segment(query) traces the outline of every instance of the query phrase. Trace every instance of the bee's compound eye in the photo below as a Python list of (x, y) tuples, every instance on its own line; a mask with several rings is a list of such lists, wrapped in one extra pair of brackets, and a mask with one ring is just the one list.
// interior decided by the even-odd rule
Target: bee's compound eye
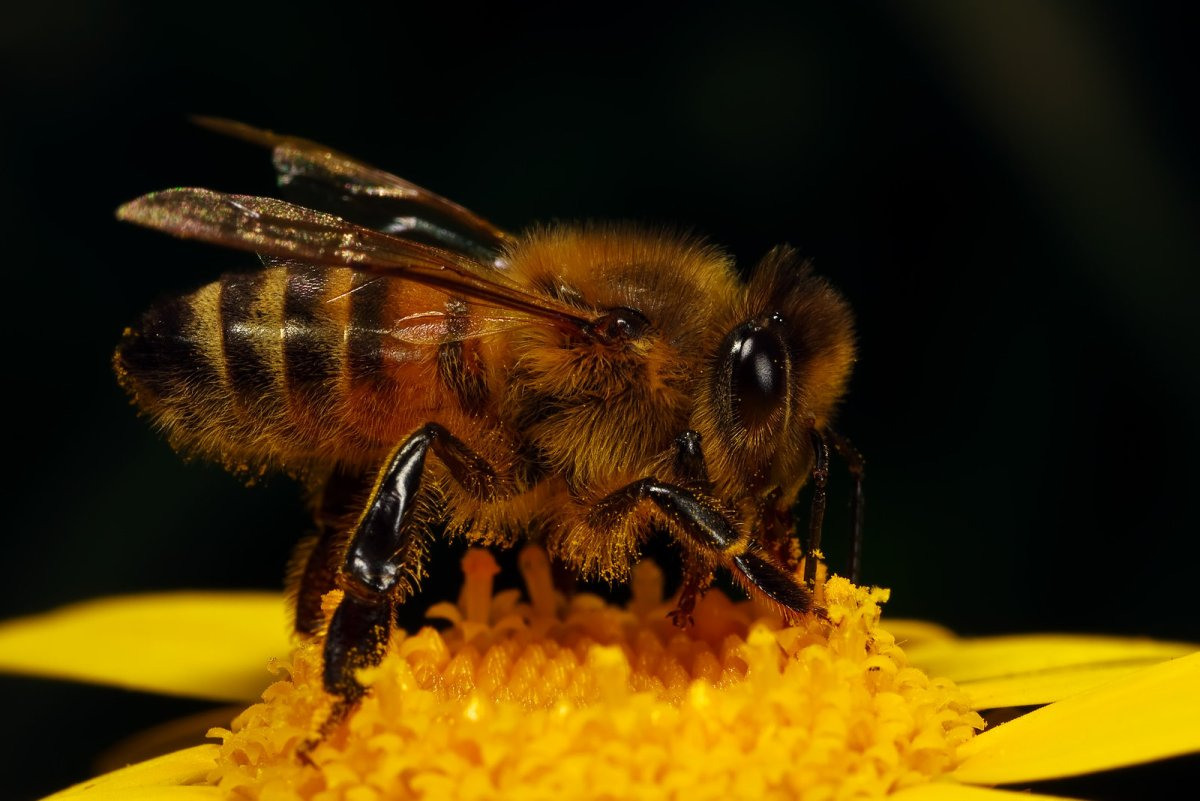
[(729, 365), (730, 397), (732, 408), (742, 423), (750, 427), (756, 427), (766, 422), (787, 398), (787, 350), (780, 336), (769, 324), (765, 326), (755, 323), (745, 323), (727, 336)]

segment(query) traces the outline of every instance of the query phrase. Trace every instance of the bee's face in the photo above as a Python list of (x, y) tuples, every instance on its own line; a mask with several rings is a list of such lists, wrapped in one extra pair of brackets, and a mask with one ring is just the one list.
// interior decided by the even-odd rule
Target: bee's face
[(713, 475), (724, 477), (729, 492), (741, 481), (747, 490), (769, 485), (788, 487), (805, 474), (811, 457), (810, 434), (826, 425), (847, 380), (854, 355), (853, 329), (849, 310), (844, 300), (823, 280), (815, 276), (786, 249), (776, 249), (756, 268), (740, 300), (721, 327), (724, 333), (708, 365), (707, 378), (700, 390), (694, 424), (704, 437), (709, 458), (719, 464)]
[[(625, 308), (645, 322), (624, 353), (607, 352), (581, 361), (569, 338), (541, 328), (520, 333), (524, 385), (543, 397), (610, 395), (603, 418), (613, 427), (593, 442), (655, 441), (660, 449), (686, 427), (700, 433), (713, 482), (723, 496), (734, 499), (774, 485), (786, 491), (797, 490), (810, 468), (812, 432), (825, 428), (845, 387), (854, 355), (853, 326), (849, 309), (843, 298), (785, 247), (766, 256), (744, 283), (725, 256), (694, 242), (636, 230), (602, 229), (546, 229), (509, 256), (514, 271), (525, 273), (524, 280), (555, 298), (569, 298), (583, 310), (602, 319)], [(561, 463), (614, 446), (581, 445), (575, 434), (597, 428), (599, 416), (589, 412), (586, 426), (569, 426), (572, 436), (557, 457)], [(626, 408), (615, 397), (637, 398)]]

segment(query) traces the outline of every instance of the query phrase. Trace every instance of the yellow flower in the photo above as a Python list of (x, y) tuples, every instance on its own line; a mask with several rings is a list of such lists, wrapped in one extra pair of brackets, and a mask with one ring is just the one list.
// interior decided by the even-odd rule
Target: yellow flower
[[(680, 633), (665, 617), (661, 575), (651, 562), (638, 567), (630, 603), (621, 608), (585, 594), (566, 601), (553, 590), (544, 553), (528, 548), (521, 558), (528, 602), (516, 590), (492, 593), (493, 560), (478, 550), (464, 558), (465, 587), (457, 604), (436, 604), (428, 613), (450, 625), (394, 636), (385, 661), (362, 677), (373, 689), (347, 720), (301, 759), (297, 751), (322, 724), (332, 701), (321, 689), (319, 643), (287, 644), (277, 596), (191, 594), (102, 601), (0, 626), (0, 668), (222, 699), (245, 698), (260, 688), (263, 663), (280, 675), (228, 728), (209, 732), (216, 741), (132, 766), (65, 790), (53, 799), (259, 799), (377, 800), (407, 798), (682, 798), (807, 798), (988, 799), (1009, 795), (992, 787), (1081, 774), (1200, 751), (1200, 653), (1191, 645), (1118, 638), (1035, 636), (962, 640), (931, 624), (879, 620), (887, 590), (859, 588), (836, 576), (823, 583), (821, 600), (828, 613), (786, 628), (767, 611), (712, 591), (700, 602), (694, 629)], [(1050, 704), (985, 732), (977, 709)]]

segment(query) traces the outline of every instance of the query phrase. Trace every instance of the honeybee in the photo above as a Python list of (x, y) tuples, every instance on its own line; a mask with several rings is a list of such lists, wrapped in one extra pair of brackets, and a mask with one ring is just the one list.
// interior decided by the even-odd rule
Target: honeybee
[[(695, 237), (625, 225), (546, 225), (515, 236), (449, 200), (313, 142), (208, 118), (204, 125), (270, 147), (284, 194), (322, 211), (284, 201), (183, 188), (149, 194), (120, 207), (117, 217), (162, 231), (258, 253), (264, 265), (156, 304), (125, 334), (114, 356), (119, 382), (178, 450), (243, 471), (281, 470), (301, 477), (311, 487), (319, 534), (298, 549), (294, 579), (296, 632), (316, 636), (322, 624), (320, 598), (334, 587), (345, 592), (325, 631), (323, 682), (337, 700), (328, 729), (366, 692), (355, 673), (383, 658), (396, 607), (418, 591), (431, 532), (442, 530), (475, 543), (507, 548), (523, 537), (542, 542), (553, 558), (582, 577), (623, 582), (651, 533), (664, 532), (680, 546), (684, 577), (673, 619), (680, 627), (690, 624), (696, 599), (722, 567), (743, 587), (791, 617), (815, 611), (810, 581), (818, 557), (831, 443), (856, 475), (854, 561), (860, 537), (862, 459), (830, 426), (856, 356), (852, 317), (844, 298), (786, 247), (774, 248), (743, 281), (726, 253)], [(790, 509), (811, 474), (815, 487), (805, 548), (793, 530)]]

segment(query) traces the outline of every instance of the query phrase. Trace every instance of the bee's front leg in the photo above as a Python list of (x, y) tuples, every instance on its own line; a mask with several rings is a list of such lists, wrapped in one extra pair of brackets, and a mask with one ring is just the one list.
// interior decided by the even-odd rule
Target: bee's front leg
[(677, 628), (686, 629), (695, 624), (693, 615), (697, 599), (712, 581), (712, 572), (696, 565), (696, 560), (687, 559), (685, 563), (683, 581), (676, 606), (668, 615)]
[(832, 429), (826, 429), (826, 433), (838, 453), (845, 462), (854, 482), (853, 493), (851, 497), (851, 547), (847, 570), (850, 580), (857, 585), (860, 581), (862, 552), (864, 498), (863, 485), (865, 469), (865, 461), (860, 453), (848, 439)]
[[(700, 434), (693, 430), (686, 430), (675, 439), (672, 469), (685, 488), (699, 494), (709, 494), (713, 490), (702, 448)], [(676, 627), (683, 629), (690, 628), (694, 623), (693, 613), (698, 598), (711, 583), (713, 576), (710, 560), (695, 558), (689, 555), (683, 559), (683, 580), (676, 606), (668, 615)]]
[(821, 559), (821, 537), (827, 497), (827, 491), (829, 454), (828, 445), (822, 433), (814, 429), (811, 433), (811, 437), (814, 454), (814, 461), (812, 470), (813, 484), (813, 491), (810, 510), (808, 539), (804, 565), (804, 577), (810, 588), (815, 582), (817, 564)]
[(356, 675), (359, 670), (379, 664), (385, 656), (396, 604), (402, 603), (418, 586), (433, 516), (427, 508), (422, 511), (422, 485), (427, 454), (431, 448), (447, 468), (452, 479), (478, 497), (490, 499), (504, 496), (512, 490), (511, 482), (498, 477), (490, 465), (440, 425), (431, 423), (422, 427), (393, 452), (381, 471), (362, 513), (349, 533), (347, 549), (335, 582), (345, 594), (329, 622), (324, 649), (323, 681), (325, 690), (338, 698), (316, 739), (305, 745), (308, 751), (344, 719), (366, 692)]

